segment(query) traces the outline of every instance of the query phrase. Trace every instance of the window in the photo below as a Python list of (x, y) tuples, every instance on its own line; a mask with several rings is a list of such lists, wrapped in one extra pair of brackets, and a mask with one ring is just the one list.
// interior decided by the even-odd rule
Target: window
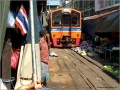
[(71, 16), (68, 14), (63, 14), (62, 19), (63, 25), (65, 26), (69, 26), (71, 21)]
[(78, 21), (78, 19), (74, 14), (72, 17), (72, 25), (77, 25)]
[(55, 25), (61, 25), (62, 14), (61, 11), (56, 11), (58, 12), (54, 12), (52, 17), (53, 19), (53, 25), (57, 26)]
[(105, 9), (113, 7), (120, 6), (120, 1), (118, 0), (95, 0), (95, 11), (99, 11)]
[(71, 25), (78, 25), (76, 26), (80, 25), (80, 13), (73, 11), (72, 12), (71, 21)]
[(120, 3), (120, 1), (119, 0), (115, 0), (115, 4), (116, 4)]

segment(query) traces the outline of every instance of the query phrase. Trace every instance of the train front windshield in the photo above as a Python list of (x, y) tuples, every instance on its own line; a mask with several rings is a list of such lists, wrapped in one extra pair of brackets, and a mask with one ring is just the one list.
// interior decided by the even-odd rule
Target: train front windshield
[(62, 26), (60, 25), (65, 26), (80, 26), (80, 13), (73, 11), (71, 13), (67, 13), (67, 15), (65, 12), (65, 14), (60, 11), (55, 11), (57, 12), (54, 12), (52, 16), (53, 20), (52, 24), (54, 25), (52, 26)]
[(56, 11), (58, 12), (54, 12), (52, 16), (53, 23), (52, 21), (53, 26), (58, 26), (62, 24), (61, 21), (62, 23), (62, 12), (60, 11)]

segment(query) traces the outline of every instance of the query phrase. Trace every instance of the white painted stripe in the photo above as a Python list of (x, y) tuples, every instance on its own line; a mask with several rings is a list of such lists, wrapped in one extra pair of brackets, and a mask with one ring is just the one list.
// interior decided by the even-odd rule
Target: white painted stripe
[(53, 32), (82, 32), (80, 31), (50, 31)]
[(25, 18), (25, 20), (27, 23), (28, 24), (27, 16), (25, 15), (22, 9), (20, 9), (20, 11)]
[(23, 24), (19, 19), (17, 16), (16, 19), (20, 24), (21, 25), (23, 30), (25, 34), (27, 33), (26, 29), (25, 29)]

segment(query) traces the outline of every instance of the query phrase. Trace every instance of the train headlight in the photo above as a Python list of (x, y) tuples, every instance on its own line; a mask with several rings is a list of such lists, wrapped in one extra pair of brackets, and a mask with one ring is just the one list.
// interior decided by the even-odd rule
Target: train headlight
[(64, 8), (63, 11), (65, 13), (70, 13), (70, 9), (68, 8)]
[(52, 36), (55, 37), (55, 34)]

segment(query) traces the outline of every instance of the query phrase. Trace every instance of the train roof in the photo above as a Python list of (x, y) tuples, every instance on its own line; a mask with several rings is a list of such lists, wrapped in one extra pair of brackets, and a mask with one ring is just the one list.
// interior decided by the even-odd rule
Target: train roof
[(81, 11), (71, 8), (59, 8), (55, 10), (50, 11), (53, 12), (60, 10), (65, 11), (73, 10), (78, 12), (82, 12)]

